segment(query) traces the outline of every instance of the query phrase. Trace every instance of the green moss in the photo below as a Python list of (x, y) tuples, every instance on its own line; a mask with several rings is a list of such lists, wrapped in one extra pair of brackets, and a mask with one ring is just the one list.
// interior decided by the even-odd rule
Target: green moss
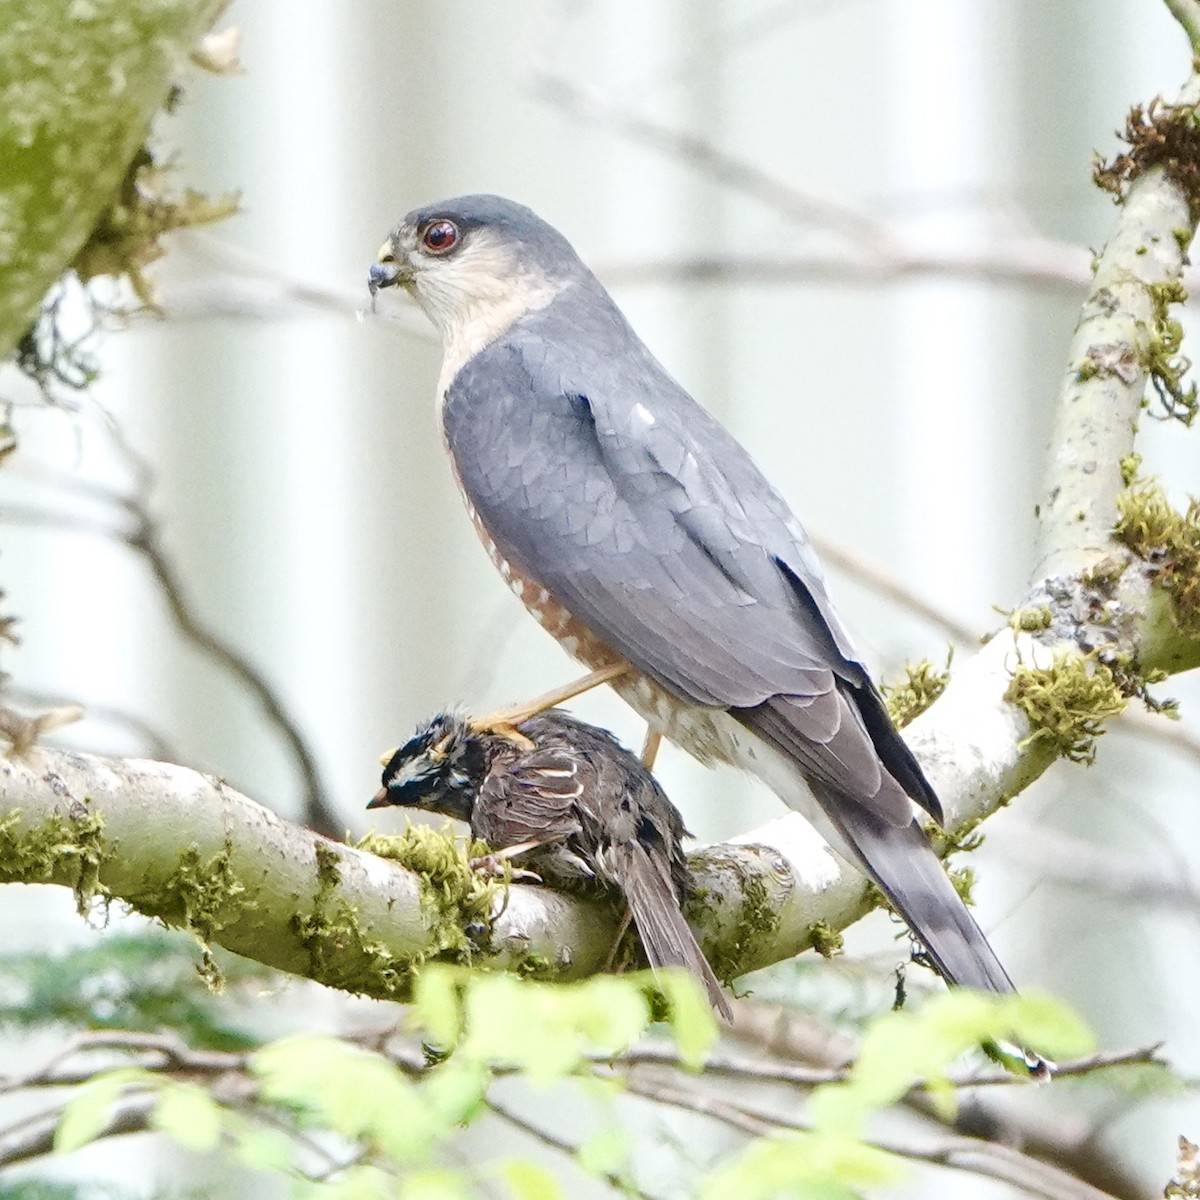
[(1180, 354), (1183, 338), (1183, 326), (1170, 312), (1171, 305), (1185, 303), (1188, 297), (1181, 281), (1175, 279), (1148, 286), (1152, 305), (1150, 337), (1142, 357), (1153, 386), (1166, 415), (1188, 426), (1192, 424), (1200, 407), (1196, 383), (1184, 384), (1183, 378), (1190, 367), (1190, 361)]
[(61, 882), (64, 861), (75, 865), (75, 878), (72, 884), (78, 912), (85, 917), (97, 898), (107, 899), (108, 894), (98, 877), (106, 852), (103, 839), (103, 817), (82, 805), (73, 804), (69, 815), (55, 814), (32, 829), (21, 829), (22, 809), (12, 809), (0, 819), (0, 877), (6, 882), (40, 883)]
[(395, 861), (419, 877), (421, 884), (421, 909), (430, 929), (431, 939), (439, 954), (461, 955), (464, 962), (483, 947), (467, 931), (488, 930), (498, 893), (511, 879), (511, 872), (505, 862), (505, 875), (499, 879), (474, 870), (470, 860), (487, 853), (487, 848), (481, 841), (467, 845), (457, 838), (449, 824), (440, 829), (420, 824), (409, 824), (402, 834), (394, 835), (368, 834), (357, 843), (357, 848)]
[[(770, 874), (765, 864), (753, 868), (735, 857), (722, 855), (719, 848), (709, 848), (692, 856), (692, 861), (707, 863), (714, 869), (732, 872), (737, 882), (729, 889), (741, 896), (741, 903), (735, 928), (720, 940), (720, 945), (706, 943), (705, 950), (711, 967), (718, 978), (727, 983), (744, 973), (751, 949), (765, 938), (772, 936), (778, 928), (780, 919), (776, 895), (769, 882)], [(697, 888), (689, 895), (684, 911), (691, 918), (703, 921), (701, 913), (706, 897), (706, 889)]]
[(881, 689), (889, 715), (896, 726), (902, 728), (926, 710), (942, 695), (950, 679), (948, 658), (947, 669), (939, 669), (926, 660), (904, 666), (904, 678), (895, 683), (884, 683)]
[(843, 934), (824, 921), (819, 921), (812, 924), (809, 929), (809, 935), (813, 949), (824, 958), (833, 958), (842, 951), (844, 943)]
[[(1108, 601), (1113, 599), (1116, 586), (1123, 576), (1128, 564), (1124, 558), (1116, 555), (1109, 555), (1088, 566), (1081, 575), (1081, 581), (1084, 587), (1101, 595), (1096, 597), (1097, 601)], [(1097, 623), (1104, 624), (1110, 622), (1111, 616), (1107, 611), (1100, 611), (1091, 618)]]
[(0, 109), (6, 116), (0, 127), (0, 297), (0, 359), (6, 357), (34, 318), (40, 300), (78, 253), (120, 187), (131, 160), (146, 141), (150, 118), (163, 105), (184, 54), (221, 9), (221, 0), (124, 0), (119, 4), (47, 4), (42, 0), (6, 0), (0, 31)]
[(1037, 608), (1021, 609), (1014, 610), (1009, 617), (1009, 625), (1016, 632), (1036, 632), (1045, 630), (1050, 628), (1053, 622), (1053, 612), (1047, 604)]
[(298, 937), (310, 954), (310, 976), (329, 986), (356, 993), (403, 997), (411, 986), (413, 969), (424, 960), (422, 955), (407, 960), (393, 954), (382, 944), (368, 939), (364, 934), (355, 909), (339, 892), (341, 854), (332, 843), (320, 841), (315, 846), (316, 885), (311, 912), (294, 914), (291, 924)]
[(71, 265), (84, 283), (99, 275), (127, 279), (140, 301), (148, 307), (154, 308), (153, 293), (144, 269), (166, 252), (160, 241), (166, 234), (180, 229), (213, 223), (235, 214), (240, 200), (236, 194), (211, 199), (190, 189), (174, 196), (167, 188), (169, 171), (156, 161), (149, 146), (144, 146), (135, 154), (111, 204), (101, 213), (88, 238)]
[(955, 831), (949, 831), (944, 829), (931, 819), (924, 822), (923, 829), (939, 857), (944, 859), (954, 854), (962, 852), (970, 853), (979, 849), (984, 841), (984, 836), (977, 830), (983, 818), (976, 818), (975, 820), (965, 823)]
[(1037, 668), (1021, 664), (1015, 669), (1004, 699), (1023, 710), (1033, 730), (1021, 745), (1041, 744), (1047, 746), (1057, 755), (1078, 762), (1091, 763), (1095, 754), (1095, 739), (1102, 734), (1104, 721), (1125, 709), (1126, 697), (1110, 669), (1101, 663), (1093, 663), (1076, 655), (1064, 654), (1055, 657), (1050, 668)]
[(1144, 670), (1133, 655), (1110, 652), (1104, 660), (1126, 697), (1139, 699), (1149, 711), (1173, 719), (1179, 719), (1179, 702), (1171, 698), (1160, 699), (1151, 695), (1148, 688), (1163, 682), (1170, 676), (1163, 670)]
[(1185, 227), (1176, 227), (1172, 229), (1172, 235), (1181, 254), (1186, 256), (1190, 248), (1194, 234), (1192, 229)]
[[(412, 824), (400, 835), (367, 834), (355, 847), (399, 863), (419, 878), (421, 911), (427, 928), (426, 950), (400, 957), (366, 935), (354, 907), (340, 894), (342, 853), (333, 843), (318, 842), (316, 849), (317, 884), (311, 911), (293, 916), (292, 926), (309, 953), (312, 978), (346, 991), (405, 998), (411, 989), (414, 973), (426, 962), (435, 960), (466, 965), (487, 948), (496, 896), (505, 883), (472, 870), (468, 857), (486, 850), (479, 842), (465, 847), (450, 831)], [(512, 966), (517, 975), (550, 974), (551, 964), (531, 954)]]
[(967, 905), (974, 905), (973, 890), (976, 879), (974, 869), (970, 867), (947, 867), (947, 874), (952, 884), (959, 895)]
[(1143, 460), (1141, 454), (1134, 452), (1121, 459), (1120, 465), (1122, 480), (1125, 487), (1130, 487), (1138, 476)]
[(212, 952), (211, 944), (222, 929), (239, 918), (248, 904), (245, 885), (235, 876), (231, 866), (232, 842), (227, 838), (221, 850), (207, 859), (203, 858), (200, 848), (194, 843), (183, 852), (175, 868), (159, 888), (138, 896), (136, 906), (140, 911), (158, 918), (168, 925), (186, 929), (196, 936), (201, 948), (201, 960), (196, 969), (214, 991), (223, 988), (224, 975)]
[(1200, 503), (1193, 499), (1184, 514), (1175, 510), (1157, 481), (1149, 480), (1128, 488), (1118, 496), (1118, 520), (1115, 533), (1148, 566), (1155, 582), (1171, 595), (1177, 620), (1182, 630), (1192, 637), (1200, 636)]

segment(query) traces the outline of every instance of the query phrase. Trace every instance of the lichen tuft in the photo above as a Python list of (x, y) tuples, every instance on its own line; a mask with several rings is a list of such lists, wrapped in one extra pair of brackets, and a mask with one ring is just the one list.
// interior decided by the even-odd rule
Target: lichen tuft
[(1049, 668), (1038, 668), (1023, 664), (1016, 666), (1004, 699), (1024, 711), (1031, 725), (1031, 732), (1021, 747), (1037, 744), (1047, 746), (1057, 755), (1076, 762), (1091, 763), (1095, 756), (1095, 741), (1103, 732), (1104, 721), (1124, 710), (1127, 698), (1112, 671), (1105, 665), (1065, 652), (1055, 657)]
[(889, 715), (896, 726), (902, 728), (926, 710), (941, 696), (950, 680), (948, 656), (945, 669), (939, 669), (926, 660), (904, 666), (904, 678), (896, 682), (883, 685), (881, 689)]
[(506, 862), (506, 874), (498, 879), (473, 869), (470, 860), (487, 853), (488, 849), (483, 842), (466, 843), (455, 835), (453, 826), (448, 824), (439, 829), (428, 825), (409, 823), (402, 833), (394, 835), (369, 833), (356, 844), (357, 848), (397, 862), (421, 879), (421, 909), (430, 927), (431, 940), (439, 954), (447, 954), (465, 962), (482, 949), (479, 932), (488, 931), (499, 891), (512, 879)]
[(356, 909), (339, 893), (341, 855), (334, 844), (318, 840), (315, 847), (316, 885), (311, 911), (296, 913), (291, 921), (294, 932), (310, 954), (310, 977), (329, 986), (349, 992), (403, 998), (411, 987), (413, 970), (424, 958), (403, 959), (391, 953), (384, 945), (368, 939), (363, 932)]
[(827, 959), (835, 957), (842, 952), (844, 944), (843, 934), (824, 921), (813, 922), (809, 929), (809, 935), (812, 947), (818, 954)]
[[(1200, 219), (1200, 130), (1197, 126), (1197, 109), (1195, 105), (1171, 105), (1156, 97), (1148, 106), (1136, 105), (1129, 111), (1124, 132), (1117, 135), (1130, 147), (1107, 163), (1097, 155), (1092, 176), (1099, 187), (1111, 193), (1118, 203), (1123, 200), (1131, 183), (1152, 168), (1159, 167), (1183, 192), (1188, 204), (1193, 225)], [(1173, 232), (1182, 250), (1190, 243), (1192, 230)]]
[(1118, 496), (1118, 521), (1114, 532), (1147, 565), (1156, 584), (1172, 596), (1176, 618), (1181, 629), (1191, 637), (1200, 637), (1200, 502), (1192, 498), (1185, 513), (1178, 512), (1169, 502), (1160, 484), (1154, 480), (1146, 480), (1128, 488)]
[(83, 283), (97, 276), (126, 277), (139, 300), (148, 308), (155, 308), (153, 293), (145, 268), (166, 253), (160, 241), (165, 234), (181, 229), (213, 223), (235, 214), (240, 200), (236, 193), (211, 199), (192, 189), (185, 189), (182, 194), (170, 194), (167, 185), (169, 169), (156, 160), (150, 147), (144, 145), (135, 155), (110, 206), (101, 215), (71, 266)]
[(1200, 408), (1196, 383), (1184, 384), (1184, 377), (1191, 365), (1190, 360), (1180, 353), (1183, 341), (1183, 330), (1181, 322), (1171, 314), (1171, 306), (1187, 302), (1187, 294), (1180, 280), (1169, 280), (1161, 283), (1149, 285), (1152, 308), (1152, 314), (1149, 340), (1143, 351), (1143, 361), (1166, 418), (1177, 420), (1186, 426), (1191, 426)]
[(201, 946), (201, 960), (197, 967), (198, 972), (213, 991), (220, 991), (224, 984), (224, 975), (212, 952), (211, 944), (222, 929), (239, 917), (251, 903), (247, 898), (245, 887), (231, 869), (232, 843), (228, 837), (221, 850), (206, 860), (194, 842), (182, 854), (177, 865), (160, 889), (152, 895), (138, 897), (138, 908), (159, 917), (166, 924), (182, 927), (194, 934)]
[(87, 917), (96, 899), (107, 901), (108, 893), (99, 880), (100, 869), (106, 853), (103, 837), (103, 819), (100, 813), (88, 809), (85, 804), (72, 804), (70, 813), (53, 815), (32, 829), (21, 829), (22, 809), (12, 809), (0, 819), (0, 877), (6, 882), (40, 883), (61, 882), (63, 862), (73, 862), (77, 868), (72, 886), (79, 915)]

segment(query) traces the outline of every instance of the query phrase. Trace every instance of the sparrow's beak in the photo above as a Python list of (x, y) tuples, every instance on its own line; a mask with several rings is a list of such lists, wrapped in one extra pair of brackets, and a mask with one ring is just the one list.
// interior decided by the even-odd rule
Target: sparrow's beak
[(381, 788), (367, 805), (367, 809), (375, 809), (388, 806), (389, 802), (387, 788)]

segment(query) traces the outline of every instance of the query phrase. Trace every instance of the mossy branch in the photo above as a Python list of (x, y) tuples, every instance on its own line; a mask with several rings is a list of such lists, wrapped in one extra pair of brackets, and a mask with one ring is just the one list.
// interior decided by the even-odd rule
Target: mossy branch
[[(0, 881), (56, 884), (73, 889), (82, 913), (115, 899), (168, 925), (190, 929), (205, 947), (216, 944), (267, 965), (353, 992), (402, 999), (407, 993), (413, 969), (430, 960), (476, 963), (544, 977), (577, 978), (597, 971), (608, 958), (619, 917), (604, 905), (530, 886), (502, 887), (475, 874), (447, 834), (422, 828), (401, 837), (370, 837), (359, 848), (336, 843), (288, 822), (210, 776), (170, 764), (66, 753), (35, 747), (22, 756), (0, 759)], [(713, 846), (692, 859), (699, 892), (693, 915), (705, 946), (727, 978), (794, 954), (812, 943), (812, 929), (843, 926), (866, 909), (862, 877), (843, 871), (818, 838), (801, 846), (788, 835), (776, 845)], [(804, 887), (805, 861), (791, 861), (798, 848), (823, 860), (823, 887)], [(205, 952), (199, 968), (216, 983), (215, 965)]]
[[(1117, 497), (1125, 485), (1121, 465), (1133, 453), (1136, 431), (1151, 380), (1173, 413), (1185, 414), (1196, 401), (1183, 385), (1178, 340), (1168, 306), (1183, 297), (1181, 278), (1187, 252), (1195, 233), (1198, 197), (1187, 189), (1200, 185), (1200, 172), (1189, 168), (1200, 158), (1200, 137), (1195, 126), (1195, 108), (1200, 96), (1200, 77), (1192, 75), (1174, 106), (1150, 106), (1149, 126), (1140, 112), (1128, 135), (1139, 140), (1132, 150), (1096, 173), (1100, 184), (1118, 193), (1120, 212), (1117, 226), (1096, 263), (1095, 273), (1068, 354), (1040, 504), (1036, 580), (1081, 572), (1109, 552), (1118, 516)], [(1175, 148), (1166, 158), (1152, 150), (1138, 154), (1141, 146)]]
[(37, 307), (51, 285), (72, 263), (96, 227), (101, 215), (113, 204), (130, 165), (145, 140), (152, 116), (163, 106), (174, 77), (200, 35), (211, 25), (227, 0), (116, 0), (88, 6), (32, 0), (7, 0), (0, 29), (0, 59), (5, 65), (0, 91), (0, 244), (16, 252), (0, 255), (0, 360), (6, 359), (32, 323)]

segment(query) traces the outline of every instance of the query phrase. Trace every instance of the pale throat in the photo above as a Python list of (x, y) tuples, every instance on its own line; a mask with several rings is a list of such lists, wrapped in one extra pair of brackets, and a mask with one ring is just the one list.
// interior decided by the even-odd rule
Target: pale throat
[(450, 303), (426, 302), (427, 311), (441, 333), (443, 344), (443, 361), (437, 385), (437, 397), (439, 404), (459, 370), (474, 356), (504, 335), (516, 321), (527, 314), (547, 307), (567, 284), (561, 280), (551, 281), (518, 274), (494, 289), (467, 298), (461, 295), (446, 298)]

